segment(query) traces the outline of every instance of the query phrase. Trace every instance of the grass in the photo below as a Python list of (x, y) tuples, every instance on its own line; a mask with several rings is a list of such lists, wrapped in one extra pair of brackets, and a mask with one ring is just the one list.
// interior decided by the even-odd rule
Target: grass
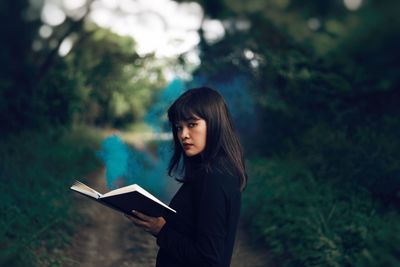
[(55, 129), (44, 132), (24, 132), (14, 136), (9, 136), (0, 140), (0, 179), (1, 183), (0, 192), (0, 266), (61, 266), (63, 261), (62, 249), (68, 244), (79, 216), (70, 204), (72, 195), (69, 190), (69, 186), (74, 179), (86, 174), (98, 167), (100, 163), (95, 156), (95, 152), (101, 140), (101, 133), (92, 129), (80, 127), (71, 130)]
[(265, 242), (282, 266), (322, 266), (330, 267), (353, 266), (362, 267), (385, 266), (389, 267), (400, 266), (400, 250), (398, 244), (400, 240), (400, 216), (397, 210), (383, 208), (371, 195), (368, 190), (343, 183), (337, 185), (324, 181), (319, 181), (306, 169), (295, 162), (276, 160), (257, 159), (249, 162), (249, 173), (250, 178), (247, 190), (244, 193), (244, 214), (252, 228), (254, 235)]

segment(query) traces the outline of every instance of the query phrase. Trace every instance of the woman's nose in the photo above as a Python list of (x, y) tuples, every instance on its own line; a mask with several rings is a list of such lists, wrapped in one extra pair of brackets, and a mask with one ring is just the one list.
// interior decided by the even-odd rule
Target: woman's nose
[(181, 139), (183, 140), (189, 137), (189, 132), (187, 127), (183, 127), (181, 131)]

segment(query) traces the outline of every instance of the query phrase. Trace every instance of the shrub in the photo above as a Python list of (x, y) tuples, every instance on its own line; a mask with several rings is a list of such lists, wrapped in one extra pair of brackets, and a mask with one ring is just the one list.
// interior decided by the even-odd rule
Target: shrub
[(398, 244), (400, 238), (399, 215), (395, 212), (383, 212), (365, 189), (357, 188), (344, 184), (336, 185), (325, 182), (317, 181), (309, 171), (297, 163), (287, 161), (258, 159), (249, 162), (250, 181), (247, 190), (244, 195), (244, 214), (253, 228), (253, 233), (264, 240), (271, 250), (281, 261), (283, 266), (396, 266), (400, 264)]
[(79, 217), (71, 206), (71, 195), (68, 189), (73, 179), (94, 169), (98, 165), (94, 151), (100, 139), (98, 134), (85, 128), (81, 128), (73, 131), (67, 131), (58, 129), (45, 132), (25, 132), (15, 136), (8, 136), (1, 141), (0, 148), (0, 180), (2, 184), (0, 188), (0, 266), (59, 266), (63, 260), (61, 248), (67, 244)]

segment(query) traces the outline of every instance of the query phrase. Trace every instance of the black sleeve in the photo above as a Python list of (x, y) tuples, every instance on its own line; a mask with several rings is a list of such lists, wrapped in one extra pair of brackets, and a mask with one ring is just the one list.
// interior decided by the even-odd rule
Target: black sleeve
[(223, 260), (224, 248), (224, 243), (226, 238), (227, 218), (227, 213), (229, 202), (228, 196), (218, 177), (206, 176), (202, 184), (203, 188), (199, 196), (199, 202), (196, 226), (195, 240), (189, 238), (168, 227), (167, 222), (157, 236), (157, 244), (164, 250), (183, 264), (195, 266), (220, 266)]

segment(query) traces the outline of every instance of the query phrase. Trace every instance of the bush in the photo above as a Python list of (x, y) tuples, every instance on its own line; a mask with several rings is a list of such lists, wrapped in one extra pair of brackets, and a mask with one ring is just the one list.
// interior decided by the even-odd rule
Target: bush
[(71, 195), (68, 189), (73, 179), (89, 172), (98, 166), (94, 151), (100, 140), (98, 134), (88, 129), (83, 128), (72, 131), (66, 131), (62, 129), (52, 130), (45, 133), (41, 132), (25, 132), (15, 136), (8, 136), (1, 141), (0, 148), (0, 180), (2, 184), (0, 191), (0, 266), (57, 266), (62, 264), (63, 258), (60, 249), (67, 244), (75, 223), (79, 218), (71, 205)]
[(336, 185), (326, 182), (316, 181), (312, 174), (300, 165), (294, 162), (275, 160), (263, 160), (259, 159), (251, 161), (249, 167), (250, 181), (247, 190), (244, 195), (244, 213), (246, 218), (251, 218), (250, 224), (253, 228), (253, 233), (265, 241), (273, 253), (279, 257), (284, 266), (396, 266), (400, 264), (398, 243), (400, 239), (399, 215), (395, 212), (383, 212), (366, 190), (344, 184)]

